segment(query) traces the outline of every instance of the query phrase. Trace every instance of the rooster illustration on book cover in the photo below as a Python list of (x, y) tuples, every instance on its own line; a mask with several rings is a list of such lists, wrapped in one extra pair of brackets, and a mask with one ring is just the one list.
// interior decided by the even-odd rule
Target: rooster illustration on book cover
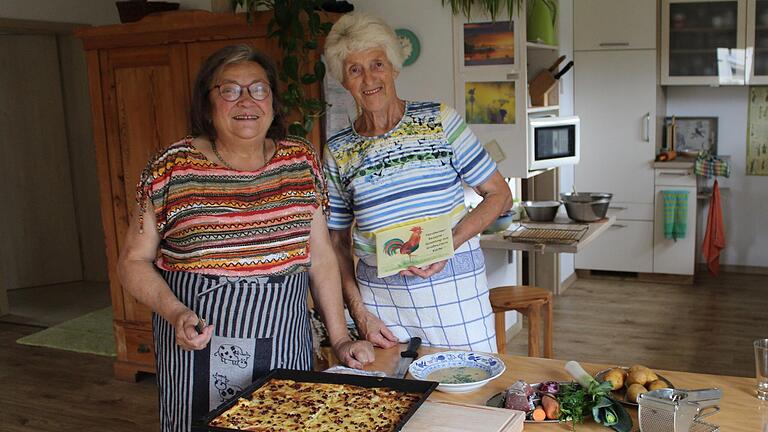
[(405, 242), (397, 237), (389, 240), (384, 244), (383, 248), (386, 254), (390, 256), (397, 254), (408, 255), (410, 261), (411, 257), (411, 254), (419, 248), (421, 237), (422, 229), (420, 226), (416, 226), (410, 229), (412, 233), (409, 239)]

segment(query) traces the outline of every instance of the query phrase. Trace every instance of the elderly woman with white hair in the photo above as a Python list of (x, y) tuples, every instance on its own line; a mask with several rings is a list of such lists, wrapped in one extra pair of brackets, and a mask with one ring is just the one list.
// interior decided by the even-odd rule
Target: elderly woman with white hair
[[(478, 234), (512, 204), (510, 190), (494, 163), (460, 115), (452, 108), (439, 102), (406, 101), (398, 97), (394, 83), (402, 67), (403, 53), (393, 30), (381, 19), (360, 12), (342, 16), (334, 25), (326, 40), (325, 57), (330, 75), (341, 82), (355, 100), (359, 113), (350, 126), (331, 137), (325, 146), (323, 158), (329, 189), (331, 213), (328, 223), (334, 248), (340, 263), (345, 300), (361, 336), (378, 346), (387, 348), (416, 335), (425, 345), (493, 352), (497, 351), (493, 318), (486, 281), (483, 254), (479, 247)], [(377, 278), (375, 236), (381, 230), (446, 215), (450, 217), (455, 254), (453, 258), (420, 268), (412, 266), (396, 275)], [(465, 207), (462, 182), (473, 188), (484, 199), (470, 214)], [(359, 259), (355, 270), (351, 249)]]

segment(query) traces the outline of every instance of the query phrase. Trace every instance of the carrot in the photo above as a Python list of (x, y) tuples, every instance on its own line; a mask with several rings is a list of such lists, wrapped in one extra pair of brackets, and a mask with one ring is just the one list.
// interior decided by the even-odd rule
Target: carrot
[(534, 421), (542, 421), (546, 419), (546, 415), (544, 409), (540, 406), (535, 408), (532, 414), (532, 417)]
[(542, 396), (541, 403), (547, 419), (558, 419), (560, 416), (560, 408), (559, 403), (553, 395), (549, 394), (543, 394)]

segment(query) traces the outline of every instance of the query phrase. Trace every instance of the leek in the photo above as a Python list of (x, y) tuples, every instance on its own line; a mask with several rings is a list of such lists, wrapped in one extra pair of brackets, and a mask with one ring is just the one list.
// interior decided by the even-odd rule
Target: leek
[(610, 382), (598, 383), (590, 374), (586, 372), (578, 362), (574, 361), (570, 361), (565, 364), (565, 369), (574, 379), (579, 384), (585, 389), (587, 394), (584, 401), (586, 411), (591, 411), (595, 421), (618, 432), (631, 432), (633, 424), (631, 419), (622, 405), (610, 396), (612, 385)]

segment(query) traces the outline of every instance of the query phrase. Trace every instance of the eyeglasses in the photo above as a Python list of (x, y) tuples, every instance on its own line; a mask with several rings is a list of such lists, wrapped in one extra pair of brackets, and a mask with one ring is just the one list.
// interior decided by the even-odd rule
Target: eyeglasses
[(271, 90), (269, 84), (262, 82), (256, 82), (246, 86), (242, 86), (236, 83), (227, 83), (214, 86), (211, 90), (217, 89), (221, 97), (226, 101), (233, 102), (238, 100), (242, 93), (243, 89), (247, 89), (250, 96), (255, 100), (262, 101), (269, 97)]

